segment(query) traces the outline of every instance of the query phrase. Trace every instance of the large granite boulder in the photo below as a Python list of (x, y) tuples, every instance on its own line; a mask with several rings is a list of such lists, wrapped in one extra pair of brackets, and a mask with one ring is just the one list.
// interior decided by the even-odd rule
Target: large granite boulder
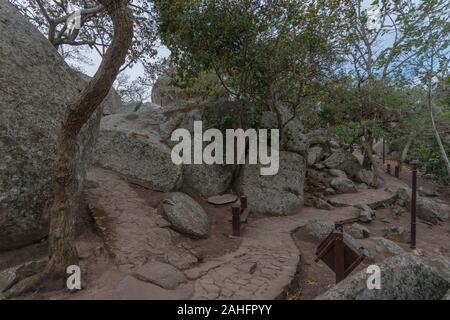
[[(449, 218), (449, 213), (450, 209), (447, 205), (441, 204), (431, 199), (419, 196), (417, 196), (416, 205), (417, 214), (420, 219), (427, 221), (433, 224), (436, 224), (440, 222), (447, 221)], [(411, 207), (411, 190), (406, 188), (402, 188), (398, 190), (397, 194), (400, 202), (409, 208)]]
[(316, 219), (309, 221), (305, 226), (301, 227), (302, 233), (309, 237), (313, 240), (318, 242), (318, 243), (322, 241), (334, 230), (335, 230), (335, 224), (333, 221), (317, 219)]
[(349, 178), (355, 177), (362, 168), (358, 160), (354, 155), (347, 151), (343, 149), (339, 149), (330, 155), (324, 162), (325, 166), (330, 169), (337, 169), (341, 170), (345, 172)]
[(261, 165), (243, 165), (238, 180), (237, 178), (236, 189), (240, 194), (248, 197), (248, 203), (250, 208), (257, 213), (272, 215), (287, 215), (295, 213), (297, 209), (302, 207), (304, 200), (303, 192), (306, 168), (306, 162), (305, 158), (296, 153), (282, 151), (280, 154), (280, 165), (278, 173), (272, 176), (264, 176), (260, 175), (260, 171)]
[(378, 264), (381, 270), (381, 290), (375, 289), (369, 290), (367, 284), (369, 275), (363, 270), (347, 278), (325, 293), (317, 298), (319, 300), (438, 300), (443, 298), (450, 287), (450, 283), (442, 277), (433, 269), (416, 256), (408, 253), (392, 257)]
[(193, 199), (184, 193), (178, 192), (171, 194), (168, 198), (164, 199), (160, 205), (160, 211), (166, 220), (170, 222), (173, 229), (181, 233), (194, 238), (205, 238), (209, 236), (210, 232), (210, 220), (207, 214), (201, 206)]
[[(53, 198), (51, 181), (56, 141), (64, 113), (69, 103), (76, 97), (86, 84), (80, 75), (66, 64), (55, 49), (42, 34), (31, 25), (14, 7), (4, 0), (0, 0), (0, 108), (1, 112), (0, 123), (0, 250), (7, 250), (23, 246), (38, 241), (47, 235), (49, 218)], [(100, 107), (83, 129), (77, 143), (77, 154), (79, 187), (83, 188), (83, 178), (85, 170), (89, 166), (91, 153), (96, 142), (102, 109)]]
[(182, 184), (182, 167), (173, 163), (171, 157), (171, 150), (167, 145), (162, 142), (158, 133), (152, 129), (150, 122), (139, 122), (140, 118), (135, 114), (127, 115), (115, 115), (110, 117), (118, 118), (124, 121), (111, 121), (108, 116), (102, 119), (101, 128), (95, 155), (95, 163), (102, 167), (118, 172), (128, 177), (144, 181), (155, 190), (166, 192), (176, 190)]
[(331, 187), (339, 194), (353, 193), (357, 193), (357, 190), (355, 185), (350, 179), (343, 177), (337, 177), (331, 180)]
[(222, 194), (230, 188), (233, 175), (233, 167), (230, 165), (209, 165), (203, 164), (197, 165), (193, 164), (184, 166), (184, 174), (183, 183), (204, 197), (208, 197)]

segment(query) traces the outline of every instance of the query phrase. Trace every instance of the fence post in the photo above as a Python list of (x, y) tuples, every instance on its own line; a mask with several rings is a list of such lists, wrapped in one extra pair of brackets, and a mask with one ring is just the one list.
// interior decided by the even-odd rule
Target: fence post
[(416, 222), (417, 216), (416, 218), (416, 213), (417, 191), (417, 172), (418, 160), (414, 160), (411, 162), (412, 166), (412, 185), (411, 206), (411, 249), (416, 249), (416, 226), (417, 226)]
[(232, 207), (232, 235), (236, 237), (239, 237), (240, 235), (240, 210), (241, 212), (240, 205), (238, 204), (234, 204)]

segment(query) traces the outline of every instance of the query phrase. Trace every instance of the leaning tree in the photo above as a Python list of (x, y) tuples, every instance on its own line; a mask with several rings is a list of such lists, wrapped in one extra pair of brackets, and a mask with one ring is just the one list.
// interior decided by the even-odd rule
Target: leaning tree
[[(114, 36), (114, 26), (106, 8), (102, 3), (94, 0), (9, 0), (39, 31), (43, 33), (66, 61), (71, 62), (76, 66), (90, 63), (91, 52), (94, 51), (103, 59)], [(120, 72), (132, 67), (139, 62), (145, 70), (145, 75), (133, 84), (143, 84), (148, 87), (157, 71), (155, 60), (157, 53), (156, 49), (158, 40), (156, 33), (156, 19), (152, 1), (142, 0), (129, 0), (129, 7), (133, 20), (133, 39), (125, 62), (121, 67)], [(74, 14), (76, 9), (80, 11), (80, 28), (70, 28), (70, 21)]]
[(57, 141), (56, 156), (53, 166), (53, 179), (54, 201), (51, 213), (51, 217), (49, 237), (49, 261), (43, 271), (20, 282), (6, 293), (9, 297), (18, 295), (42, 285), (45, 280), (64, 279), (67, 266), (77, 264), (78, 257), (75, 245), (75, 223), (80, 201), (79, 186), (79, 181), (77, 177), (76, 148), (76, 141), (83, 126), (89, 119), (107, 95), (121, 68), (125, 62), (129, 48), (133, 39), (133, 18), (128, 0), (97, 0), (111, 20), (114, 30), (111, 43), (106, 51), (100, 66), (93, 78), (75, 99), (67, 107)]

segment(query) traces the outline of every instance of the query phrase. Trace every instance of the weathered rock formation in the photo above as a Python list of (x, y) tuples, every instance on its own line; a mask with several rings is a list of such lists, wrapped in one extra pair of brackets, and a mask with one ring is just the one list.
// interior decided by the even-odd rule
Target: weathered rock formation
[[(80, 75), (69, 67), (46, 38), (37, 30), (12, 6), (6, 0), (0, 0), (0, 108), (1, 112), (0, 121), (0, 250), (13, 249), (39, 240), (47, 235), (50, 209), (52, 204), (52, 189), (51, 185), (52, 165), (55, 155), (55, 145), (62, 118), (66, 108), (86, 84)], [(101, 112), (101, 107), (82, 130), (77, 147), (77, 155), (79, 164), (78, 175), (81, 188), (84, 173), (90, 162), (91, 153), (96, 142)]]

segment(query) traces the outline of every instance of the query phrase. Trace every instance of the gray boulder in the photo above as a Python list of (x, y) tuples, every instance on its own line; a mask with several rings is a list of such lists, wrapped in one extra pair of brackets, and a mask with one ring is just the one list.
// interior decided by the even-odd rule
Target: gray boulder
[[(447, 221), (449, 217), (449, 210), (448, 206), (439, 203), (431, 199), (426, 198), (417, 196), (416, 206), (417, 212), (418, 217), (421, 219), (431, 223), (436, 224), (440, 222)], [(411, 190), (406, 188), (402, 188), (398, 190), (397, 195), (400, 202), (410, 209), (411, 205)]]
[(449, 290), (443, 298), (442, 300), (450, 301), (450, 288)]
[(236, 182), (236, 189), (239, 194), (247, 196), (249, 206), (254, 212), (271, 215), (287, 215), (295, 213), (297, 209), (302, 207), (304, 200), (303, 194), (306, 166), (306, 160), (299, 154), (281, 151), (280, 154), (280, 167), (277, 175), (269, 176), (261, 176), (260, 171), (261, 165), (244, 165)]
[(333, 177), (336, 177), (347, 178), (347, 176), (345, 172), (341, 170), (335, 169), (330, 169), (329, 172)]
[(392, 241), (382, 237), (371, 237), (364, 240), (364, 246), (366, 250), (366, 257), (365, 262), (371, 264), (380, 262), (390, 257), (405, 253), (405, 252), (399, 245)]
[(439, 222), (447, 221), (449, 217), (449, 211), (448, 207), (444, 207), (444, 205), (442, 205), (433, 200), (421, 197), (419, 197), (417, 203), (418, 217), (426, 221), (436, 224)]
[(355, 185), (352, 181), (347, 178), (339, 177), (337, 177), (332, 180), (331, 181), (331, 186), (335, 190), (337, 194), (353, 193), (357, 193), (357, 189)]
[(388, 259), (379, 264), (381, 271), (381, 290), (369, 290), (367, 284), (369, 275), (363, 270), (347, 278), (331, 289), (316, 299), (319, 300), (435, 300), (442, 299), (450, 287), (450, 283), (444, 279), (433, 269), (416, 256), (412, 254), (403, 254)]
[(364, 239), (369, 237), (370, 236), (370, 232), (367, 227), (360, 225), (362, 224), (355, 223), (348, 225), (344, 226), (344, 231), (346, 232), (356, 239)]
[[(373, 172), (369, 170), (365, 169), (361, 169), (356, 175), (356, 180), (359, 182), (365, 183), (367, 185), (371, 185), (372, 183), (373, 176)], [(379, 177), (378, 179), (380, 179)]]
[(162, 201), (160, 207), (160, 211), (166, 220), (170, 222), (173, 229), (183, 234), (196, 238), (205, 238), (209, 236), (210, 232), (210, 221), (208, 215), (199, 204), (190, 197), (183, 193), (177, 192), (171, 194), (168, 198)]
[(103, 168), (110, 169), (131, 178), (137, 179), (147, 182), (152, 189), (165, 192), (169, 191), (173, 191), (179, 188), (182, 182), (182, 167), (174, 164), (171, 159), (171, 149), (166, 145), (161, 142), (157, 135), (147, 136), (132, 132), (109, 130), (102, 128), (100, 134), (95, 156), (95, 163)]
[(233, 174), (233, 166), (217, 165), (210, 165), (203, 164), (199, 165), (184, 165), (184, 184), (203, 196), (208, 197), (221, 194), (225, 192), (230, 188)]
[(335, 228), (335, 224), (331, 221), (325, 220), (315, 219), (310, 221), (303, 227), (302, 228), (302, 233), (303, 233), (309, 237), (310, 237), (316, 241), (319, 242), (325, 239)]
[(305, 157), (308, 147), (309, 143), (308, 138), (306, 134), (304, 134), (304, 129), (303, 125), (299, 119), (295, 118), (289, 121), (288, 121), (284, 128), (284, 144), (283, 149), (287, 151), (297, 153)]
[(308, 163), (308, 166), (311, 166), (318, 162), (322, 160), (323, 150), (324, 149), (320, 146), (315, 146), (309, 149), (308, 150), (308, 155), (307, 159)]
[(383, 236), (388, 239), (396, 242), (403, 243), (410, 243), (411, 235), (410, 231), (405, 230), (405, 228), (397, 226), (390, 226), (392, 227), (388, 227), (383, 230)]
[(331, 169), (337, 169), (341, 170), (345, 172), (349, 178), (354, 178), (362, 168), (358, 160), (354, 155), (347, 151), (343, 149), (339, 149), (324, 161), (325, 166)]
[[(52, 204), (52, 165), (55, 158), (55, 145), (65, 111), (70, 102), (76, 97), (86, 84), (80, 75), (69, 67), (46, 38), (28, 22), (28, 20), (6, 1), (0, 0), (0, 7), (0, 106), (1, 113), (0, 122), (0, 250), (9, 250), (38, 241), (47, 235), (48, 231), (49, 216)], [(102, 111), (100, 107), (83, 129), (77, 142), (77, 175), (81, 192), (83, 186), (84, 172), (90, 164), (92, 151), (95, 145)]]
[(141, 114), (134, 113), (132, 114), (117, 114), (102, 118), (100, 133), (95, 155), (95, 161), (97, 165), (120, 173), (128, 177), (141, 180), (147, 182), (153, 189), (166, 192), (176, 190), (181, 186), (182, 180), (182, 166), (173, 164), (171, 157), (171, 149), (163, 142), (158, 133), (159, 127), (166, 119), (162, 114), (143, 113)]
[(354, 206), (360, 210), (359, 215), (359, 221), (363, 223), (369, 223), (375, 218), (376, 214), (376, 213), (372, 208), (367, 205), (355, 205), (357, 206)]

